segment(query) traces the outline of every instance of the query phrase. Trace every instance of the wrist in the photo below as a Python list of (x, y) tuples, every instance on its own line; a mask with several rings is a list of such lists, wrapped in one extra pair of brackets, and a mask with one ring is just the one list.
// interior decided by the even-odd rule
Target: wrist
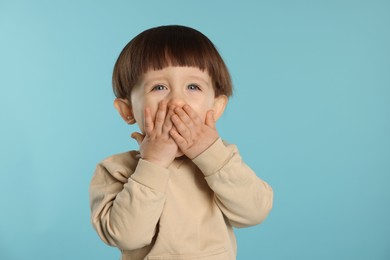
[(216, 172), (231, 158), (233, 153), (232, 149), (227, 147), (219, 137), (211, 146), (202, 153), (192, 160), (198, 167), (203, 173), (206, 177)]
[(219, 139), (220, 139), (218, 135), (216, 136), (205, 139), (200, 143), (198, 144), (196, 148), (191, 150), (186, 154), (188, 158), (189, 158), (192, 160), (197, 157), (204, 152), (209, 148)]

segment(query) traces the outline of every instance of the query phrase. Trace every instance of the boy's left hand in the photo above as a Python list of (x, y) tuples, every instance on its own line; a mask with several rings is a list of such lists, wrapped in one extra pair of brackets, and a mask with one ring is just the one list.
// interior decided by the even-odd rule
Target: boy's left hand
[(171, 129), (170, 134), (180, 149), (188, 158), (193, 159), (203, 152), (215, 142), (219, 137), (218, 133), (215, 126), (214, 112), (211, 109), (207, 112), (205, 121), (204, 123), (194, 110), (187, 104), (182, 107), (176, 107), (174, 111), (176, 113), (170, 117), (175, 127)]

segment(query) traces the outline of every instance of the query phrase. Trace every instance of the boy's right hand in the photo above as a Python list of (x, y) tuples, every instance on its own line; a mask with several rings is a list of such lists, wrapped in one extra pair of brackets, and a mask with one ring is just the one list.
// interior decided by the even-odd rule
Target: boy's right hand
[(174, 160), (178, 150), (178, 146), (172, 138), (169, 133), (173, 126), (170, 118), (174, 113), (172, 109), (167, 110), (167, 104), (163, 101), (159, 103), (154, 122), (149, 108), (145, 108), (144, 117), (144, 135), (135, 132), (130, 136), (137, 141), (140, 147), (140, 154), (142, 159), (161, 166), (167, 168), (172, 162)]

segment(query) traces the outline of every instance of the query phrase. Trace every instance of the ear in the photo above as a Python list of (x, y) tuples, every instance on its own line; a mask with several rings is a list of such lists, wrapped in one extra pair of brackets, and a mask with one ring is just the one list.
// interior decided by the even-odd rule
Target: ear
[(130, 102), (126, 99), (117, 98), (114, 102), (114, 106), (121, 116), (124, 121), (129, 124), (133, 124), (136, 122), (133, 113), (132, 108)]
[(223, 113), (225, 109), (228, 102), (228, 97), (225, 95), (221, 95), (217, 97), (215, 97), (213, 111), (214, 109), (214, 115), (215, 121), (217, 121)]

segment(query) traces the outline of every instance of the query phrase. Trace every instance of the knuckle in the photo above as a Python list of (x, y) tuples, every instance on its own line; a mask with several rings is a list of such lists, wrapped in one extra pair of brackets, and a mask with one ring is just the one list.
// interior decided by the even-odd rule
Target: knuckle
[(178, 144), (182, 147), (184, 148), (186, 143), (186, 141), (182, 139), (180, 139), (179, 141), (178, 139)]
[(160, 117), (156, 117), (156, 122), (159, 123), (163, 123), (164, 122), (164, 118)]
[(183, 127), (181, 130), (182, 134), (187, 134), (188, 133), (188, 129)]

